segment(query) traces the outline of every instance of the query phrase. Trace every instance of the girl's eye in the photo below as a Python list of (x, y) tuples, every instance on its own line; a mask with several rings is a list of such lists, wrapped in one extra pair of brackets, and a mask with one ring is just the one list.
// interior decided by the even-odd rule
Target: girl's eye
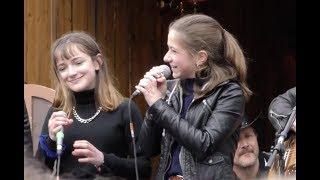
[(60, 67), (59, 66), (58, 71), (64, 71), (65, 69), (65, 67)]
[(174, 53), (178, 52), (174, 49), (172, 48), (171, 48), (169, 49)]
[(75, 63), (78, 65), (82, 64), (83, 61), (76, 61)]
[(174, 52), (172, 53), (177, 53), (177, 51), (171, 47), (168, 47), (169, 51)]

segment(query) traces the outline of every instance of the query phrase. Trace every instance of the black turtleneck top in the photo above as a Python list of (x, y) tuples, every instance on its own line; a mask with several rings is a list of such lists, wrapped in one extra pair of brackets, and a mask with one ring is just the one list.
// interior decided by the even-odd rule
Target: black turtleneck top
[[(60, 172), (63, 178), (64, 173), (68, 176), (79, 178), (93, 178), (98, 174), (105, 176), (118, 176), (133, 179), (135, 178), (135, 169), (133, 156), (132, 141), (129, 126), (128, 100), (124, 100), (114, 111), (108, 112), (102, 110), (90, 123), (80, 123), (72, 114), (73, 123), (70, 125), (64, 128), (63, 152), (61, 157)], [(86, 140), (104, 153), (104, 163), (101, 167), (101, 171), (100, 174), (92, 164), (78, 162), (78, 157), (73, 156), (71, 153), (73, 150), (73, 143), (77, 140)], [(48, 167), (52, 168), (56, 157), (56, 142), (50, 139), (48, 134), (48, 122), (53, 112), (58, 111), (56, 108), (51, 108), (48, 112), (43, 126), (39, 144), (39, 149), (43, 152), (38, 154), (41, 154)], [(81, 118), (86, 119), (91, 117), (96, 113), (97, 109), (94, 96), (94, 90), (90, 90), (74, 94), (76, 102), (75, 108), (77, 113)], [(137, 153), (138, 159), (137, 163), (138, 165), (139, 177), (148, 177), (151, 173), (150, 161), (138, 152)], [(142, 117), (139, 110), (134, 102), (131, 102), (131, 109), (132, 119), (135, 129), (135, 137), (138, 137), (142, 121)]]

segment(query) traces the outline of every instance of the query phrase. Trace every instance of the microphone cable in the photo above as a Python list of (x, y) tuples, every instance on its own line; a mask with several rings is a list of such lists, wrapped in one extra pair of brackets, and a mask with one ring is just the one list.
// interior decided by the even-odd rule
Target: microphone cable
[(60, 161), (61, 157), (59, 154), (57, 162), (57, 180), (61, 179), (60, 178), (59, 176), (60, 166)]
[(134, 128), (132, 120), (131, 111), (131, 104), (132, 98), (135, 96), (130, 96), (128, 104), (128, 106), (129, 110), (128, 108), (130, 123), (130, 129), (132, 140), (133, 148), (134, 160), (135, 164), (135, 168), (136, 180), (139, 180), (138, 172), (137, 159), (136, 152), (135, 137), (134, 132)]
[[(60, 172), (60, 164), (62, 151), (63, 147), (62, 147), (64, 135), (64, 130), (62, 125), (62, 129), (58, 132), (57, 131), (56, 137), (57, 149), (56, 147), (57, 158), (54, 162), (53, 170), (52, 175), (53, 177), (56, 173), (56, 180), (60, 180), (60, 176), (59, 178)], [(70, 116), (70, 114), (66, 116), (69, 118)]]
[(51, 176), (53, 179), (56, 174), (56, 180), (60, 180), (59, 173), (60, 175), (60, 163), (61, 157), (59, 154), (57, 158), (54, 162), (53, 171), (51, 175)]

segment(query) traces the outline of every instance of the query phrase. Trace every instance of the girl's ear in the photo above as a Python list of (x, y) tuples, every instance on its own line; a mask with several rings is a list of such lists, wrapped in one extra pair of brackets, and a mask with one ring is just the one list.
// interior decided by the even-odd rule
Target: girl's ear
[(96, 55), (96, 61), (94, 61), (95, 70), (100, 70), (101, 65), (102, 67), (103, 61), (102, 56), (100, 53)]
[(206, 51), (202, 50), (198, 52), (196, 56), (197, 57), (196, 60), (196, 65), (199, 66), (203, 65), (207, 60), (208, 59), (208, 55)]

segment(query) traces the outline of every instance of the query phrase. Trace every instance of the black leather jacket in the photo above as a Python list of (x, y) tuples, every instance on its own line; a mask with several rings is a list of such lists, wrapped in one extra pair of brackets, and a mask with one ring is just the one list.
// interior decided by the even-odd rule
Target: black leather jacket
[(181, 119), (180, 115), (182, 104), (182, 87), (175, 81), (176, 87), (172, 90), (172, 81), (168, 83), (168, 89), (173, 92), (169, 95), (167, 102), (161, 99), (154, 103), (148, 110), (140, 132), (138, 147), (146, 154), (150, 156), (154, 156), (160, 153), (160, 160), (159, 165), (155, 179), (163, 179), (166, 172), (171, 161), (171, 149), (174, 139), (182, 146), (179, 156), (182, 171), (184, 179), (234, 179), (235, 175), (232, 170), (233, 158), (237, 145), (240, 125), (243, 118), (245, 106), (245, 100), (241, 87), (235, 82), (229, 81), (223, 82), (203, 97), (192, 101), (186, 113), (185, 119)]
[(268, 115), (269, 119), (273, 126), (276, 130), (278, 132), (281, 130), (283, 130), (293, 110), (293, 109), (296, 105), (296, 87), (295, 87), (288, 90), (284, 93), (280, 95), (273, 99), (269, 106)]

